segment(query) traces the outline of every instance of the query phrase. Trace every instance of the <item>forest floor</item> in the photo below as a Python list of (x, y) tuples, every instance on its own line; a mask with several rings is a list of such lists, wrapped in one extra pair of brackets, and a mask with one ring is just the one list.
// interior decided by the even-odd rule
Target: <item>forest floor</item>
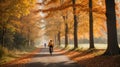
[(39, 52), (38, 50), (30, 54), (32, 55), (29, 55), (29, 54), (25, 57), (24, 57), (21, 59), (16, 60), (8, 64), (6, 64), (3, 66), (0, 67), (84, 67), (80, 65), (74, 61), (69, 59), (66, 55), (61, 54), (58, 52), (57, 51), (55, 48), (54, 52), (52, 56), (49, 54), (49, 49), (47, 48), (40, 48)]
[(1, 67), (120, 67), (120, 55), (116, 56), (101, 56), (104, 52), (105, 50), (104, 49), (100, 49), (86, 50), (71, 50), (63, 49), (55, 48), (54, 51), (53, 55), (51, 56), (48, 51), (49, 51), (48, 48), (42, 48), (38, 49), (34, 51), (27, 55), (26, 53), (25, 57), (20, 58), (9, 63), (10, 64), (6, 64), (2, 66), (0, 66)]
[[(31, 49), (26, 48), (27, 49), (21, 50), (21, 51), (15, 51), (14, 49), (13, 51), (10, 51), (10, 54), (9, 54), (0, 59), (0, 67), (9, 67), (9, 65), (12, 65), (12, 64), (19, 64), (19, 63), (24, 63), (30, 60), (30, 57), (34, 56), (35, 53), (39, 52), (40, 50), (39, 48), (32, 47)], [(11, 53), (12, 53), (12, 54)], [(29, 57), (29, 58), (28, 58)]]
[(102, 56), (102, 55), (105, 51), (105, 49), (94, 49), (90, 50), (68, 50), (70, 51), (64, 50), (58, 50), (60, 53), (65, 55), (71, 59), (72, 60), (73, 60), (86, 67), (120, 67), (120, 55), (116, 56)]

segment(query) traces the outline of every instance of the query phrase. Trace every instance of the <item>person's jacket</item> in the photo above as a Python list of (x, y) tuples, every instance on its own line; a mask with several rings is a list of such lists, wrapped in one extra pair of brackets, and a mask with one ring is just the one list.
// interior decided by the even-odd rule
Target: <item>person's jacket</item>
[(49, 42), (48, 46), (54, 46), (53, 42)]

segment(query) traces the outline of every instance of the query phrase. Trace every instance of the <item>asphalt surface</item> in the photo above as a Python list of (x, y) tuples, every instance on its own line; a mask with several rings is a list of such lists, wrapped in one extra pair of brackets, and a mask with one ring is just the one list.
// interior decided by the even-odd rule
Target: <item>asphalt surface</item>
[(47, 48), (41, 48), (40, 52), (35, 55), (30, 62), (26, 63), (24, 67), (82, 67), (80, 65), (73, 61), (68, 58), (68, 57), (57, 52), (53, 52), (53, 53), (52, 57), (49, 53), (49, 49)]

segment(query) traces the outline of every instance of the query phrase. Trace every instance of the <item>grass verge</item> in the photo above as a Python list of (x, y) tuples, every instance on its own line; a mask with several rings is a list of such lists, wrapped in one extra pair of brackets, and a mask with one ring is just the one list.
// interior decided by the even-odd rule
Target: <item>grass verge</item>
[[(6, 54), (1, 57), (0, 60), (0, 65), (5, 64), (16, 59), (21, 57), (28, 53), (29, 53), (36, 49), (36, 47), (29, 47), (23, 48), (22, 46), (22, 48), (18, 50), (16, 49), (10, 50), (6, 50), (5, 48), (6, 52), (5, 51)], [(4, 50), (5, 49), (3, 49), (3, 50)]]

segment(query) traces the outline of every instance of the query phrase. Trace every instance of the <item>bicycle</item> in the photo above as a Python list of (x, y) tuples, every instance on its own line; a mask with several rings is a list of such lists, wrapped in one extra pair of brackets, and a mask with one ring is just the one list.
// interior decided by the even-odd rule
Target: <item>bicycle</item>
[(53, 51), (53, 46), (50, 46), (49, 49), (50, 55), (52, 55)]

